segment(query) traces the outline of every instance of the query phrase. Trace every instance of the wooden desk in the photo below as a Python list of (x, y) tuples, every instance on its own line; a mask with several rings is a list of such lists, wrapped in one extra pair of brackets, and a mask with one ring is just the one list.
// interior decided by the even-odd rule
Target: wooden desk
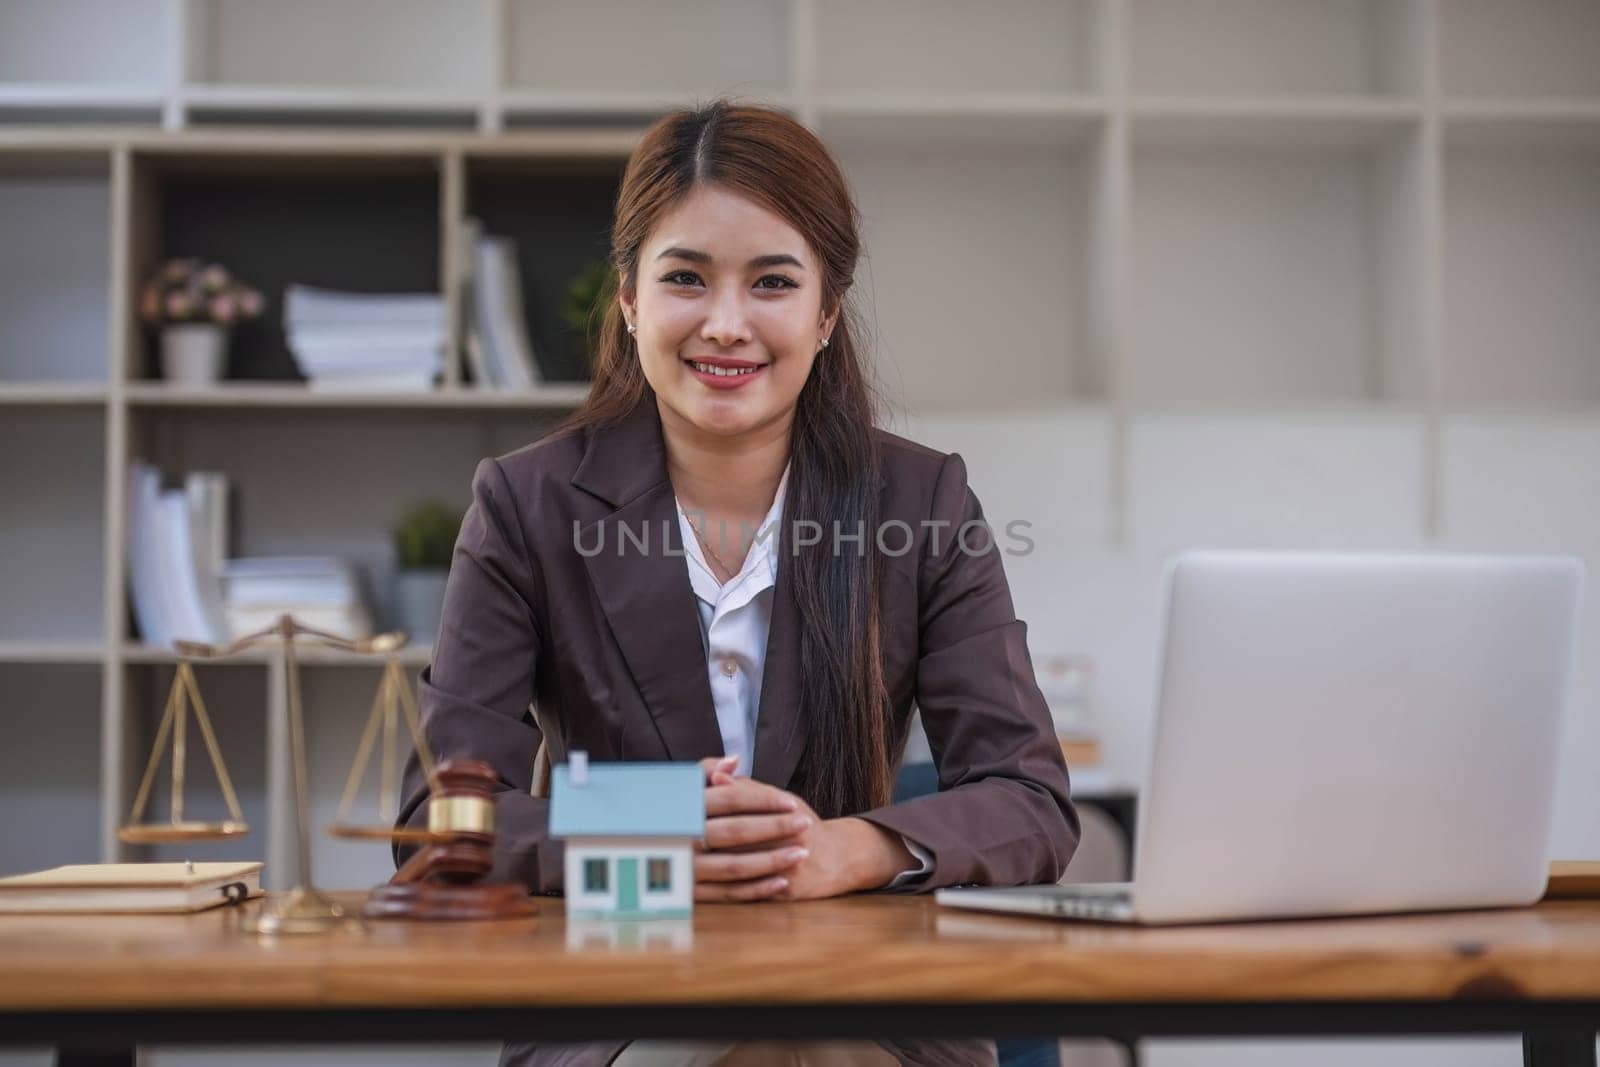
[(566, 923), (560, 900), (544, 897), (536, 919), (482, 924), (374, 924), (320, 937), (260, 939), (239, 930), (241, 916), (260, 902), (183, 917), (0, 917), (0, 1043), (63, 1044), (63, 1062), (92, 1048), (131, 1064), (133, 1043), (544, 1039), (579, 1040), (603, 1037), (956, 1037), (1025, 1035), (1149, 1035), (1523, 1033), (1529, 1062), (1592, 1065), (1600, 1013), (1600, 902), (1556, 900), (1531, 909), (1142, 930), (986, 915), (938, 908), (929, 897), (860, 896), (829, 901), (752, 905), (699, 905), (693, 921), (587, 926)]

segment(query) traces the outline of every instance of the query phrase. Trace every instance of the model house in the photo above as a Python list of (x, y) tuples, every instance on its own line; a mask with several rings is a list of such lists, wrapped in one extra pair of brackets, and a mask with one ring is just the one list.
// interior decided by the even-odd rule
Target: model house
[(693, 845), (704, 833), (704, 773), (697, 763), (618, 762), (589, 765), (586, 752), (574, 751), (567, 762), (552, 769), (551, 783), (550, 834), (565, 839), (565, 895), (569, 917), (628, 919), (689, 917), (693, 909)]

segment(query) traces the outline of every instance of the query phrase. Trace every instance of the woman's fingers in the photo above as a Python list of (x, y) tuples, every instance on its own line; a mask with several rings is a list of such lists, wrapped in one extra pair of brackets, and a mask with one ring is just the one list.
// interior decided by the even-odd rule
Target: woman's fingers
[(788, 888), (788, 880), (780, 876), (750, 882), (726, 884), (712, 883), (696, 884), (694, 898), (696, 902), (747, 902), (767, 899), (779, 895)]
[(782, 789), (748, 778), (738, 778), (727, 784), (710, 786), (705, 793), (706, 818), (734, 814), (771, 812), (776, 813), (798, 811), (798, 799)]
[(737, 766), (738, 755), (728, 755), (721, 757), (705, 757), (697, 762), (704, 773), (708, 785), (713, 784), (713, 776), (719, 774), (731, 774)]
[(713, 818), (707, 821), (703, 840), (708, 849), (728, 849), (791, 837), (803, 833), (811, 824), (811, 820), (803, 814), (774, 814), (770, 815), (736, 815)]
[(782, 874), (806, 858), (808, 851), (800, 846), (780, 849), (734, 853), (730, 852), (701, 852), (693, 856), (695, 882), (738, 882), (762, 879)]

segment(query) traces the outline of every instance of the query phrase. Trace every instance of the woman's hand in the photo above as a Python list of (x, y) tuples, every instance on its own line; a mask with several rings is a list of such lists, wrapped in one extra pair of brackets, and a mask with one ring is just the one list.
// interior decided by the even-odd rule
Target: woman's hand
[(729, 774), (737, 757), (702, 759), (707, 775), (705, 838), (695, 846), (695, 900), (704, 901), (798, 900), (831, 897), (884, 884), (899, 871), (917, 866), (915, 860), (898, 838), (872, 824), (855, 818), (824, 820), (800, 797), (768, 784)]

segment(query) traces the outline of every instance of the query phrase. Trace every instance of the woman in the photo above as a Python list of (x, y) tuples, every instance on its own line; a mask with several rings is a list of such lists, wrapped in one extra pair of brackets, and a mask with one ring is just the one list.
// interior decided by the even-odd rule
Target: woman
[[(562, 891), (562, 844), (547, 837), (547, 801), (529, 794), (541, 738), (557, 763), (579, 748), (593, 760), (700, 760), (707, 771), (705, 840), (694, 858), (696, 901), (800, 900), (874, 889), (916, 893), (955, 883), (1020, 884), (1058, 881), (1078, 841), (1066, 772), (999, 559), (961, 461), (878, 429), (847, 299), (859, 253), (857, 213), (837, 164), (816, 136), (780, 112), (719, 102), (669, 115), (649, 129), (628, 164), (617, 202), (611, 249), (620, 289), (606, 309), (589, 403), (539, 443), (479, 464), (449, 577), (441, 633), (419, 685), (427, 740), (436, 756), (485, 759), (507, 787), (496, 797), (497, 877), (549, 894)], [(916, 701), (940, 769), (940, 793), (890, 805), (892, 781)], [(983, 1062), (994, 1044), (866, 1047), (859, 1062)], [(617, 1045), (508, 1047), (508, 1062), (612, 1062)], [(400, 825), (425, 821), (427, 785), (413, 757)]]

